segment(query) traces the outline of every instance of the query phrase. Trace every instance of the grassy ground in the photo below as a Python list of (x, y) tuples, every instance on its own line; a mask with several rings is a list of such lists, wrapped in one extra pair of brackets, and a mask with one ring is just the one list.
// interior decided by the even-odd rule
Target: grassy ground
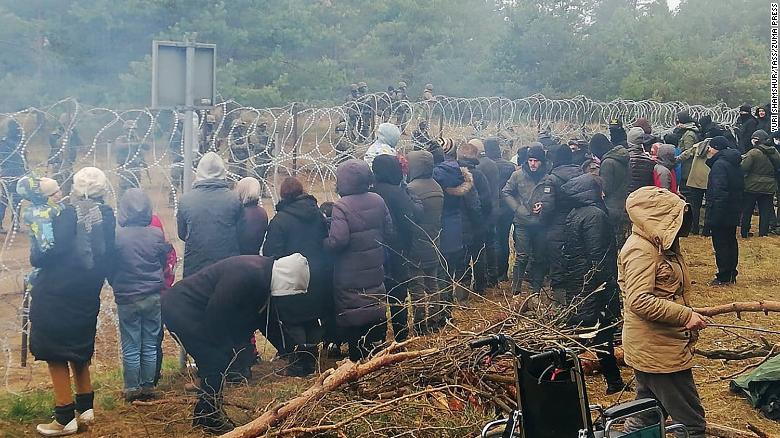
[[(127, 405), (121, 398), (122, 380), (114, 336), (103, 334), (98, 344), (101, 353), (96, 359), (94, 375), (98, 423), (80, 435), (84, 437), (200, 437), (202, 433), (190, 427), (190, 413), (193, 398), (183, 390), (190, 377), (178, 371), (173, 346), (166, 343), (166, 350), (170, 352), (164, 363), (164, 376), (159, 389), (164, 402), (147, 406)], [(692, 269), (694, 306), (705, 306), (743, 300), (771, 299), (776, 297), (780, 279), (775, 261), (780, 254), (780, 237), (741, 240), (740, 275), (736, 286), (716, 288), (705, 285), (715, 271), (710, 241), (704, 238), (693, 237), (684, 240), (683, 247)], [(697, 357), (694, 372), (709, 421), (741, 429), (748, 421), (769, 433), (780, 434), (780, 424), (764, 419), (742, 398), (729, 392), (728, 381), (720, 378), (736, 372), (759, 359), (728, 362)], [(274, 351), (264, 349), (265, 361), (254, 367), (254, 379), (246, 385), (232, 386), (227, 390), (228, 412), (237, 423), (245, 423), (275, 404), (293, 397), (311, 384), (307, 379), (279, 377), (272, 372), (279, 364), (268, 361)], [(35, 436), (34, 425), (50, 419), (52, 397), (48, 388), (48, 380), (39, 363), (34, 365), (33, 384), (0, 394), (0, 437), (18, 437)], [(474, 436), (477, 428), (465, 428), (463, 424), (478, 424), (481, 414), (473, 412), (451, 413), (423, 406), (418, 411), (410, 413), (410, 425), (420, 422), (437, 428), (425, 436)], [(712, 328), (702, 332), (699, 348), (733, 348), (759, 339), (759, 333), (743, 330), (727, 330)], [(750, 326), (778, 330), (780, 323), (776, 315), (745, 314), (740, 321), (733, 314), (716, 317), (718, 323)], [(590, 400), (606, 405), (619, 401), (617, 396), (605, 397), (602, 377), (594, 376), (588, 379)], [(485, 310), (479, 302), (473, 302), (474, 309), (456, 314), (456, 321), (468, 321), (470, 312), (481, 313)], [(779, 343), (778, 335), (762, 334), (768, 342)], [(631, 370), (623, 369), (624, 377), (630, 379)], [(495, 290), (491, 294), (500, 295), (505, 291)], [(324, 363), (322, 367), (333, 366), (332, 362)]]

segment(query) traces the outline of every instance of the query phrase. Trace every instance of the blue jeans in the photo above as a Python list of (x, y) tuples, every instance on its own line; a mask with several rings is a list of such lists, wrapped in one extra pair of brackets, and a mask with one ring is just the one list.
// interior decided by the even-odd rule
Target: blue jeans
[(159, 294), (152, 294), (131, 303), (117, 305), (123, 357), (123, 367), (124, 387), (125, 391), (137, 390), (141, 388), (150, 388), (154, 386), (157, 363), (157, 345), (161, 327), (161, 307)]

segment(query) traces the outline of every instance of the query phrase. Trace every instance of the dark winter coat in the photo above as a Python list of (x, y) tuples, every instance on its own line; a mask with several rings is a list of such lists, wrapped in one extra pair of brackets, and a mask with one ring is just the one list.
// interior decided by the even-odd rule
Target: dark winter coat
[(436, 165), (433, 171), (433, 178), (440, 186), (444, 192), (444, 196), (442, 216), (442, 230), (440, 242), (442, 253), (450, 253), (463, 250), (463, 224), (464, 208), (473, 214), (479, 214), (478, 199), (473, 194), (473, 178), (470, 173), (464, 173), (460, 168), (457, 161), (449, 160)]
[(548, 203), (542, 208), (548, 210), (548, 221), (544, 221), (547, 226), (547, 236), (550, 243), (563, 241), (564, 227), (566, 222), (566, 218), (573, 207), (572, 200), (560, 189), (564, 184), (572, 179), (582, 175), (582, 171), (579, 165), (573, 164), (555, 167), (545, 178), (547, 183), (552, 189), (552, 196), (547, 197)]
[[(566, 284), (567, 301), (576, 306), (576, 311), (570, 320), (572, 324), (594, 325), (596, 321), (603, 320), (607, 308), (618, 301), (615, 287), (617, 262), (616, 242), (605, 204), (601, 195), (602, 189), (596, 178), (589, 173), (571, 180), (562, 186), (562, 190), (572, 201), (574, 207), (566, 219), (563, 260), (567, 278)], [(599, 287), (604, 290), (595, 292)]]
[(237, 232), (240, 255), (259, 255), (265, 238), (268, 225), (268, 216), (264, 208), (259, 206), (257, 202), (253, 202), (242, 206), (241, 214), (237, 226)]
[(468, 213), (468, 206), (464, 206), (464, 238), (465, 242), (480, 241), (483, 239), (492, 217), (495, 203), (493, 198), (494, 194), (489, 181), (485, 174), (477, 167), (480, 162), (476, 159), (471, 159), (465, 158), (459, 160), (460, 166), (466, 169), (472, 175), (474, 183), (474, 191), (479, 200), (480, 208), (480, 214), (477, 216)]
[(754, 116), (750, 114), (741, 114), (738, 119), (734, 127), (738, 143), (739, 151), (743, 153), (747, 151), (752, 147), (751, 138), (754, 132), (757, 130), (758, 122)]
[(705, 229), (720, 227), (736, 227), (739, 223), (744, 185), (744, 176), (740, 166), (741, 156), (738, 150), (729, 148), (720, 151), (715, 155), (707, 160), (706, 164), (710, 167), (706, 197), (707, 201)]
[(220, 179), (205, 179), (194, 183), (191, 191), (182, 196), (178, 208), (177, 217), (178, 235), (181, 240), (185, 241), (184, 264), (184, 277), (188, 276), (211, 264), (223, 259), (240, 254), (238, 239), (237, 226), (242, 213), (241, 204), (236, 194), (230, 190), (227, 181)]
[(336, 190), (341, 197), (334, 205), (332, 219), (328, 237), (324, 239), (324, 247), (334, 253), (334, 305), (337, 324), (344, 327), (361, 326), (378, 323), (385, 319), (385, 296), (384, 281), (385, 241), (393, 232), (391, 216), (385, 203), (379, 195), (369, 192), (369, 187), (372, 181), (372, 174), (368, 164), (361, 160), (352, 159), (344, 162), (337, 169)]
[(479, 158), (479, 163), (475, 168), (484, 174), (489, 184), (491, 196), (491, 218), (494, 222), (498, 213), (498, 208), (500, 201), (500, 192), (503, 187), (500, 182), (499, 170), (496, 162), (488, 157), (484, 156)]
[(603, 181), (603, 187), (605, 195), (605, 201), (609, 214), (613, 221), (617, 220), (626, 216), (625, 209), (625, 204), (628, 193), (628, 173), (629, 155), (628, 150), (621, 146), (616, 146), (604, 155), (601, 162), (600, 175)]
[(767, 194), (775, 194), (776, 188), (775, 169), (780, 168), (780, 154), (774, 146), (759, 143), (747, 152), (740, 165), (745, 177), (745, 185), (744, 190), (747, 192)]
[(53, 221), (54, 246), (31, 260), (32, 267), (41, 268), (31, 293), (32, 298), (30, 312), (31, 329), (30, 334), (30, 350), (37, 360), (82, 363), (89, 361), (93, 354), (97, 320), (100, 304), (100, 292), (111, 267), (109, 259), (106, 255), (114, 253), (115, 233), (115, 218), (111, 207), (99, 203), (102, 230), (92, 229), (96, 233), (102, 232), (106, 253), (94, 259), (94, 266), (90, 269), (83, 268), (82, 261), (73, 255), (77, 247), (77, 217), (75, 208), (70, 205), (65, 207)]
[(310, 281), (307, 294), (303, 294), (276, 298), (276, 306), (283, 321), (295, 323), (322, 317), (331, 306), (332, 298), (332, 267), (329, 256), (323, 246), (323, 240), (328, 234), (325, 218), (319, 210), (316, 198), (306, 193), (294, 199), (280, 201), (276, 206), (276, 214), (269, 223), (262, 255), (276, 259), (300, 252), (308, 260), (310, 272)]
[(387, 245), (401, 257), (409, 251), (414, 235), (415, 222), (417, 215), (422, 213), (422, 205), (416, 205), (407, 190), (402, 185), (403, 176), (399, 162), (396, 157), (388, 155), (379, 155), (372, 163), (374, 178), (374, 183), (371, 191), (382, 197), (391, 215), (394, 233), (388, 238)]
[(267, 321), (267, 306), (262, 315), (260, 311), (270, 302), (270, 286), (274, 259), (257, 255), (242, 255), (228, 258), (215, 263), (176, 283), (161, 298), (162, 320), (172, 332), (184, 332), (198, 335), (206, 342), (221, 344), (233, 342), (240, 339), (248, 339), (255, 330), (260, 329), (264, 331)]
[(439, 258), (436, 246), (442, 227), (442, 215), (444, 200), (444, 193), (441, 187), (433, 178), (434, 159), (432, 153), (425, 151), (413, 151), (407, 155), (409, 166), (409, 182), (407, 187), (412, 196), (419, 200), (423, 206), (422, 214), (418, 217), (417, 226), (414, 227), (414, 231), (410, 254), (411, 261), (421, 264), (428, 264), (437, 263)]
[[(552, 205), (548, 198), (552, 193), (552, 189), (544, 175), (544, 171), (541, 167), (537, 172), (531, 172), (527, 162), (522, 165), (520, 169), (514, 172), (502, 190), (502, 201), (513, 213), (514, 217), (513, 221), (516, 226), (529, 227), (539, 226), (544, 224), (543, 218), (552, 213), (553, 208), (547, 208)], [(534, 214), (532, 210), (535, 202), (541, 202), (548, 207), (544, 207), (541, 214)]]
[(152, 212), (151, 201), (141, 188), (133, 188), (126, 191), (120, 200), (117, 218), (119, 226), (116, 230), (115, 252), (113, 256), (113, 269), (109, 277), (116, 303), (120, 305), (133, 302), (152, 294), (159, 294), (164, 287), (164, 268), (166, 264), (168, 253), (173, 247), (167, 242), (160, 228), (151, 226)]

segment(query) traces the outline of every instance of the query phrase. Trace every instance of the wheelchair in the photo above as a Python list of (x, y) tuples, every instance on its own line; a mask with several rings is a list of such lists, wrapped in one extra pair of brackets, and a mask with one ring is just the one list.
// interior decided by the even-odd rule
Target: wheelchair
[[(687, 438), (688, 432), (684, 425), (676, 424), (665, 428), (662, 409), (655, 399), (641, 399), (619, 404), (605, 410), (599, 406), (589, 404), (584, 376), (578, 355), (570, 349), (554, 349), (539, 353), (528, 351), (521, 348), (507, 335), (499, 334), (474, 340), (468, 343), (473, 350), (489, 347), (489, 351), (482, 353), (478, 361), (487, 357), (510, 356), (513, 361), (517, 399), (517, 408), (508, 417), (489, 422), (482, 428), (481, 437), (488, 438), (664, 438), (667, 433), (676, 433)], [(658, 418), (658, 422), (630, 432), (623, 432), (619, 426), (627, 419), (638, 416), (649, 418)], [(592, 421), (591, 411), (598, 412), (597, 421)]]

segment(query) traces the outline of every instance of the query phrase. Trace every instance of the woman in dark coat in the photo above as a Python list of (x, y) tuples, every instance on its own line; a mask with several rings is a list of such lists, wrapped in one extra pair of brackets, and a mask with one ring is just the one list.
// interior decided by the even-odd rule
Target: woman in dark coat
[(422, 204), (417, 204), (412, 199), (406, 188), (401, 186), (403, 175), (399, 160), (395, 156), (383, 155), (375, 158), (372, 164), (375, 182), (371, 191), (381, 196), (391, 214), (394, 232), (387, 242), (385, 265), (385, 285), (391, 305), (393, 326), (397, 341), (405, 338), (407, 334), (407, 313), (405, 304), (407, 296), (409, 276), (408, 262), (410, 250), (416, 227), (415, 223), (416, 217), (422, 214)]
[[(53, 221), (54, 246), (45, 252), (31, 258), (31, 264), (40, 270), (31, 290), (30, 323), (30, 349), (35, 358), (47, 362), (55, 393), (54, 422), (37, 426), (38, 432), (45, 436), (63, 436), (77, 433), (78, 423), (87, 424), (94, 421), (93, 401), (94, 395), (90, 379), (89, 364), (94, 352), (97, 319), (100, 305), (100, 290), (110, 270), (107, 254), (113, 253), (115, 237), (115, 218), (112, 209), (103, 203), (103, 196), (107, 193), (108, 184), (105, 174), (97, 168), (87, 167), (74, 174), (71, 201)], [(71, 391), (71, 370), (76, 390), (75, 403)]]
[[(616, 269), (617, 261), (616, 243), (603, 198), (603, 189), (600, 179), (590, 174), (585, 174), (567, 181), (561, 188), (561, 192), (566, 195), (573, 208), (568, 215), (565, 222), (562, 261), (566, 279), (564, 283), (567, 303), (572, 306), (573, 312), (569, 319), (569, 324), (573, 326), (594, 327), (610, 326), (620, 315), (619, 290), (616, 283), (617, 277)], [(600, 330), (590, 344), (597, 347), (597, 353), (607, 385), (607, 394), (619, 392), (625, 388), (614, 354), (613, 340), (614, 328)]]
[(235, 189), (242, 206), (242, 212), (237, 224), (237, 229), (239, 250), (241, 255), (258, 255), (263, 244), (266, 234), (266, 230), (268, 226), (268, 216), (264, 208), (259, 204), (262, 188), (259, 181), (253, 177), (246, 177), (237, 182)]
[(392, 220), (386, 204), (378, 194), (368, 192), (372, 179), (372, 173), (367, 162), (351, 158), (337, 167), (336, 191), (342, 197), (333, 205), (333, 215), (328, 237), (324, 239), (324, 247), (334, 253), (334, 302), (336, 323), (345, 330), (348, 339), (350, 359), (354, 361), (366, 356), (370, 351), (370, 344), (383, 338), (385, 327), (386, 292), (384, 284), (385, 241), (392, 233)]
[(281, 199), (276, 206), (276, 213), (269, 225), (263, 255), (277, 259), (299, 252), (308, 259), (311, 278), (307, 294), (276, 298), (274, 304), (282, 326), (284, 346), (287, 350), (279, 353), (289, 354), (290, 367), (283, 371), (288, 375), (303, 376), (313, 373), (315, 369), (314, 355), (311, 349), (322, 340), (323, 328), (321, 322), (327, 319), (332, 312), (332, 268), (323, 246), (323, 240), (328, 234), (325, 218), (319, 209), (316, 198), (304, 192), (302, 184), (297, 178), (289, 177), (283, 181), (280, 190)]

